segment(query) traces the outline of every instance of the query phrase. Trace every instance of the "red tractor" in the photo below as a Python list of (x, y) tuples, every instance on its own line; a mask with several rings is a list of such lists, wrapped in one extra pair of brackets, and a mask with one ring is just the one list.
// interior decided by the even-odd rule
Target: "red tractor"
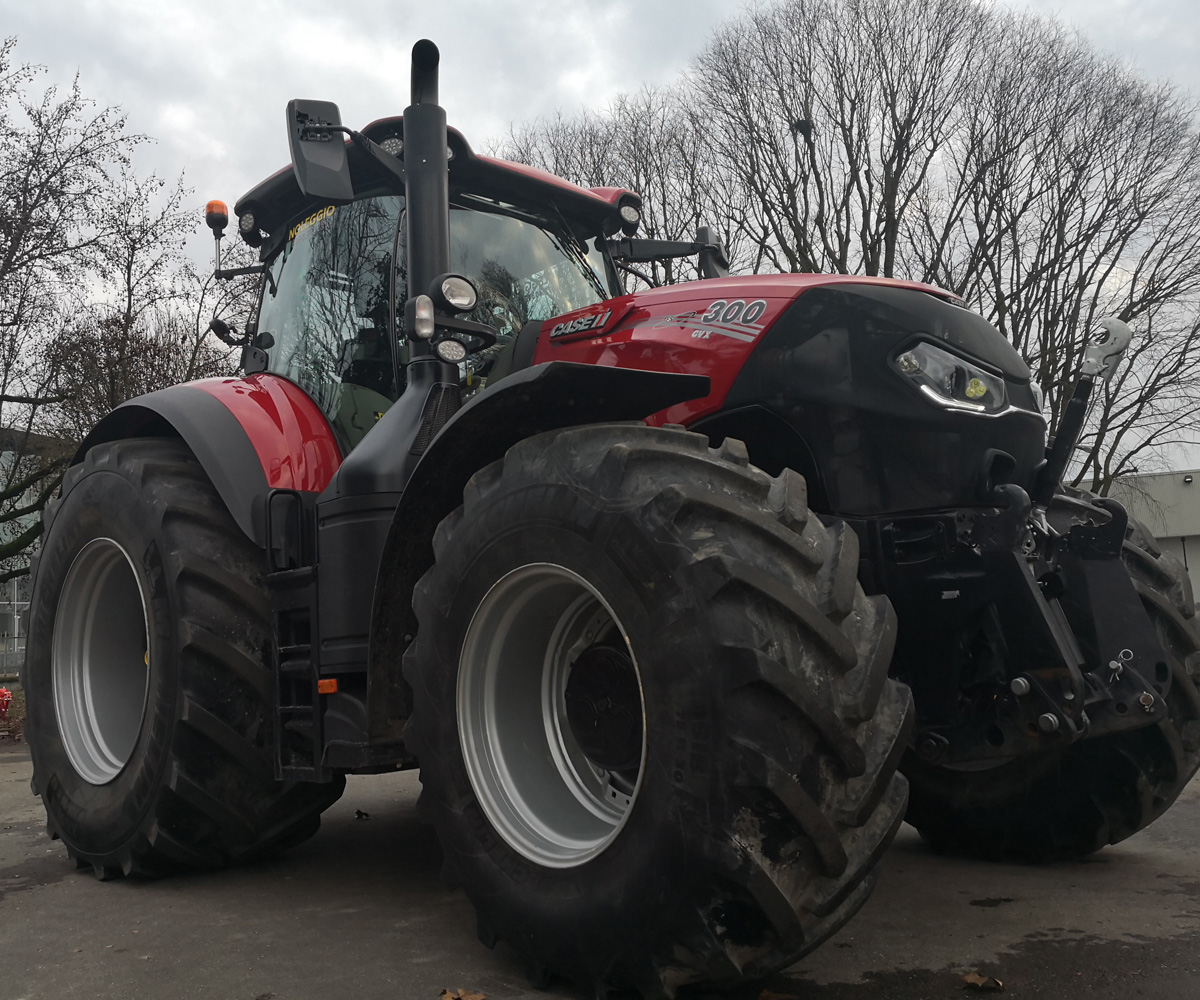
[[(245, 377), (203, 380), (132, 399), (101, 421), (82, 444), (47, 523), (35, 573), (25, 673), (35, 790), (74, 862), (106, 878), (228, 865), (308, 838), (350, 774), (421, 767), (420, 813), (438, 829), (448, 883), (462, 886), (477, 908), (484, 943), (505, 939), (542, 979), (561, 974), (596, 991), (629, 987), (656, 998), (689, 983), (729, 984), (786, 966), (828, 937), (865, 901), (879, 857), (904, 817), (941, 848), (1045, 858), (1084, 854), (1134, 833), (1166, 809), (1200, 763), (1199, 645), (1188, 578), (1116, 504), (1060, 488), (1093, 382), (1110, 374), (1129, 331), (1114, 321), (1089, 349), (1072, 407), (1051, 447), (1028, 367), (995, 329), (945, 291), (912, 282), (830, 275), (727, 276), (720, 246), (636, 239), (640, 200), (631, 191), (580, 188), (535, 169), (475, 154), (437, 105), (437, 48), (425, 41), (413, 48), (412, 106), (357, 133), (342, 126), (333, 104), (294, 100), (287, 109), (292, 161), (235, 205), (239, 237), (260, 250), (261, 299), (242, 336), (216, 320), (217, 333), (242, 345)], [(642, 261), (699, 254), (702, 280), (625, 294), (619, 275)]]

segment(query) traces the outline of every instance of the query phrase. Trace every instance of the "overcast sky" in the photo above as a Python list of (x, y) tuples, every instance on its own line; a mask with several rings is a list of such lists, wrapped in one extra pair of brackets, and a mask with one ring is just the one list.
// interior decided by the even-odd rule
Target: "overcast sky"
[[(172, 178), (184, 170), (197, 206), (216, 196), (231, 202), (288, 159), (283, 110), (293, 96), (337, 101), (346, 123), (357, 128), (376, 118), (401, 112), (408, 100), (408, 52), (417, 38), (431, 37), (442, 49), (442, 101), (450, 117), (477, 149), (515, 123), (540, 115), (600, 105), (617, 92), (672, 80), (739, 4), (719, 0), (457, 0), (241, 0), (0, 0), (0, 31), (19, 36), (18, 59), (47, 66), (46, 81), (64, 84), (78, 72), (84, 93), (101, 104), (119, 104), (128, 113), (130, 130), (155, 137), (155, 146), (139, 152), (139, 166)], [(1151, 76), (1171, 77), (1200, 97), (1199, 2), (1186, 0), (994, 0), (1056, 14), (1076, 25), (1099, 46), (1129, 60)]]

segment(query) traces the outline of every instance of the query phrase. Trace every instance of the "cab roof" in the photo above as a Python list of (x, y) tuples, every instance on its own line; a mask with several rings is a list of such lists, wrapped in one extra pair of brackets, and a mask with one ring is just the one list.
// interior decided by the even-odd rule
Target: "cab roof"
[[(611, 187), (583, 188), (533, 166), (476, 154), (456, 128), (446, 129), (450, 157), (450, 195), (471, 194), (529, 209), (547, 207), (591, 230), (610, 234), (620, 227), (619, 207), (628, 204), (641, 208), (641, 199), (635, 192)], [(253, 213), (256, 228), (267, 234), (263, 253), (272, 251), (285, 224), (326, 201), (303, 196), (290, 164), (266, 178), (239, 199), (233, 209), (239, 218), (248, 211)], [(352, 182), (358, 196), (389, 191), (389, 180), (370, 157), (347, 140), (346, 145)], [(377, 120), (362, 130), (367, 137), (380, 144), (390, 139), (403, 139), (403, 119), (399, 116)]]

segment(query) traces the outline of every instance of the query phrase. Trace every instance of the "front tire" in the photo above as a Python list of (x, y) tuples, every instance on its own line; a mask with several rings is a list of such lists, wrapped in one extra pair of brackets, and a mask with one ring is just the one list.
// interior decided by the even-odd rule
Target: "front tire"
[(27, 736), (34, 765), (33, 790), (43, 798), (50, 836), (62, 839), (78, 867), (91, 867), (100, 878), (222, 866), (294, 845), (317, 831), (320, 812), (337, 799), (345, 779), (321, 786), (276, 782), (273, 775), (273, 686), (267, 660), (270, 607), (263, 576), (263, 555), (238, 529), (196, 460), (181, 442), (167, 439), (136, 439), (96, 446), (72, 472), (52, 515), (37, 559), (23, 679), (28, 698)]
[(817, 946), (865, 902), (874, 867), (902, 817), (906, 788), (895, 772), (910, 724), (908, 689), (886, 678), (896, 627), (887, 599), (864, 597), (857, 585), (857, 538), (842, 526), (827, 529), (806, 509), (803, 479), (788, 471), (774, 480), (748, 465), (744, 446), (729, 440), (717, 452), (700, 435), (636, 425), (576, 427), (527, 439), (471, 480), (462, 507), (441, 524), (435, 539), (436, 562), (417, 589), (418, 635), (403, 661), (415, 702), (405, 741), (421, 762), (421, 814), (438, 829), (448, 883), (463, 885), (478, 911), (481, 937), (489, 946), (501, 937), (524, 955), (537, 983), (556, 973), (596, 991), (632, 987), (653, 998), (698, 981), (724, 985), (768, 974)]

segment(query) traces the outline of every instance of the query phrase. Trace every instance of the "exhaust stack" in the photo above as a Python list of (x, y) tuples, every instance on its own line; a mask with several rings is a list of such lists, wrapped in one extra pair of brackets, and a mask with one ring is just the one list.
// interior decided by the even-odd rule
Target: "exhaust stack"
[(438, 82), (439, 50), (432, 41), (423, 38), (412, 49), (411, 104), (403, 113), (404, 131), (404, 164), (407, 192), (406, 202), (408, 269), (408, 295), (410, 299), (419, 294), (428, 294), (434, 279), (450, 270), (449, 245), (449, 214), (446, 121), (445, 111), (438, 103)]

